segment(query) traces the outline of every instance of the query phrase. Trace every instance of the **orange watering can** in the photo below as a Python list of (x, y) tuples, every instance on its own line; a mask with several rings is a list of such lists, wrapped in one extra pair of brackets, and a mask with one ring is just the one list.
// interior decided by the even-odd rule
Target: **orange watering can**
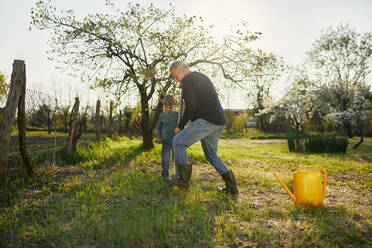
[[(297, 207), (299, 205), (304, 206), (319, 206), (323, 205), (323, 201), (325, 197), (327, 172), (325, 170), (322, 166), (300, 166), (297, 171), (293, 176), (293, 178), (280, 178), (275, 172), (274, 175), (284, 188), (287, 192), (294, 202)], [(291, 192), (286, 185), (282, 180), (283, 179), (293, 180), (293, 189), (294, 193)], [(304, 169), (308, 169), (311, 168), (316, 168), (320, 170), (302, 170)]]

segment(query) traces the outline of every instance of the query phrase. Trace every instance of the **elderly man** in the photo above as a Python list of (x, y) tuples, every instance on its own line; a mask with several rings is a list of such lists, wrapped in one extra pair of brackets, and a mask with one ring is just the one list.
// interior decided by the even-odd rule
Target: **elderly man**
[[(229, 170), (217, 154), (218, 139), (224, 128), (225, 122), (225, 116), (217, 94), (211, 81), (205, 74), (190, 71), (187, 65), (181, 61), (174, 61), (170, 67), (170, 72), (174, 80), (181, 83), (185, 105), (185, 111), (175, 131), (176, 135), (173, 140), (173, 146), (175, 158), (176, 168), (179, 175), (173, 179), (165, 179), (170, 185), (174, 185), (188, 190), (192, 169), (192, 165), (188, 163), (186, 148), (200, 140), (206, 158), (214, 167), (221, 176), (225, 183), (226, 187), (220, 190), (234, 195), (239, 193), (235, 180), (233, 172)], [(186, 123), (191, 119), (191, 124), (185, 128)]]

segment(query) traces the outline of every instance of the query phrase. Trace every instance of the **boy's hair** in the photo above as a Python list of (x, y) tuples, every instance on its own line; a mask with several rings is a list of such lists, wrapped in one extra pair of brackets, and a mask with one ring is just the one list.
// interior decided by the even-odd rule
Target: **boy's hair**
[(165, 97), (164, 95), (163, 101), (163, 105), (174, 105), (175, 103), (174, 97), (171, 95), (166, 95)]
[(172, 70), (179, 69), (177, 68), (182, 67), (186, 69), (189, 69), (188, 65), (182, 61), (178, 60), (175, 61), (171, 63), (173, 64), (171, 64), (169, 69), (170, 71)]

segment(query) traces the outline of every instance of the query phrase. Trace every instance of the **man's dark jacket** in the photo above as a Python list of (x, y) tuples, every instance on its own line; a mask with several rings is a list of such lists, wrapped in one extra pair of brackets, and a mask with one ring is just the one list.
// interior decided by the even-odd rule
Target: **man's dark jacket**
[(183, 96), (185, 100), (185, 111), (180, 121), (178, 128), (183, 129), (186, 124), (188, 120), (194, 121), (199, 118), (203, 119), (216, 125), (225, 125), (225, 118), (224, 113), (217, 94), (213, 85), (210, 79), (205, 75), (201, 73), (197, 72), (192, 72), (183, 78), (181, 82), (183, 91)]

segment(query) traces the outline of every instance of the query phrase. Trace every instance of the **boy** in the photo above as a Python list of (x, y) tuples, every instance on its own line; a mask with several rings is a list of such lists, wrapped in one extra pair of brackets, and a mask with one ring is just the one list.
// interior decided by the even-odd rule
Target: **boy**
[(162, 143), (162, 153), (161, 151), (162, 159), (162, 172), (161, 176), (164, 178), (168, 178), (169, 174), (170, 154), (172, 149), (172, 154), (173, 156), (172, 141), (175, 134), (174, 131), (177, 126), (178, 122), (178, 112), (174, 111), (174, 106), (175, 102), (173, 96), (169, 95), (166, 95), (163, 100), (164, 112), (160, 114), (158, 125), (158, 133), (156, 143)]

